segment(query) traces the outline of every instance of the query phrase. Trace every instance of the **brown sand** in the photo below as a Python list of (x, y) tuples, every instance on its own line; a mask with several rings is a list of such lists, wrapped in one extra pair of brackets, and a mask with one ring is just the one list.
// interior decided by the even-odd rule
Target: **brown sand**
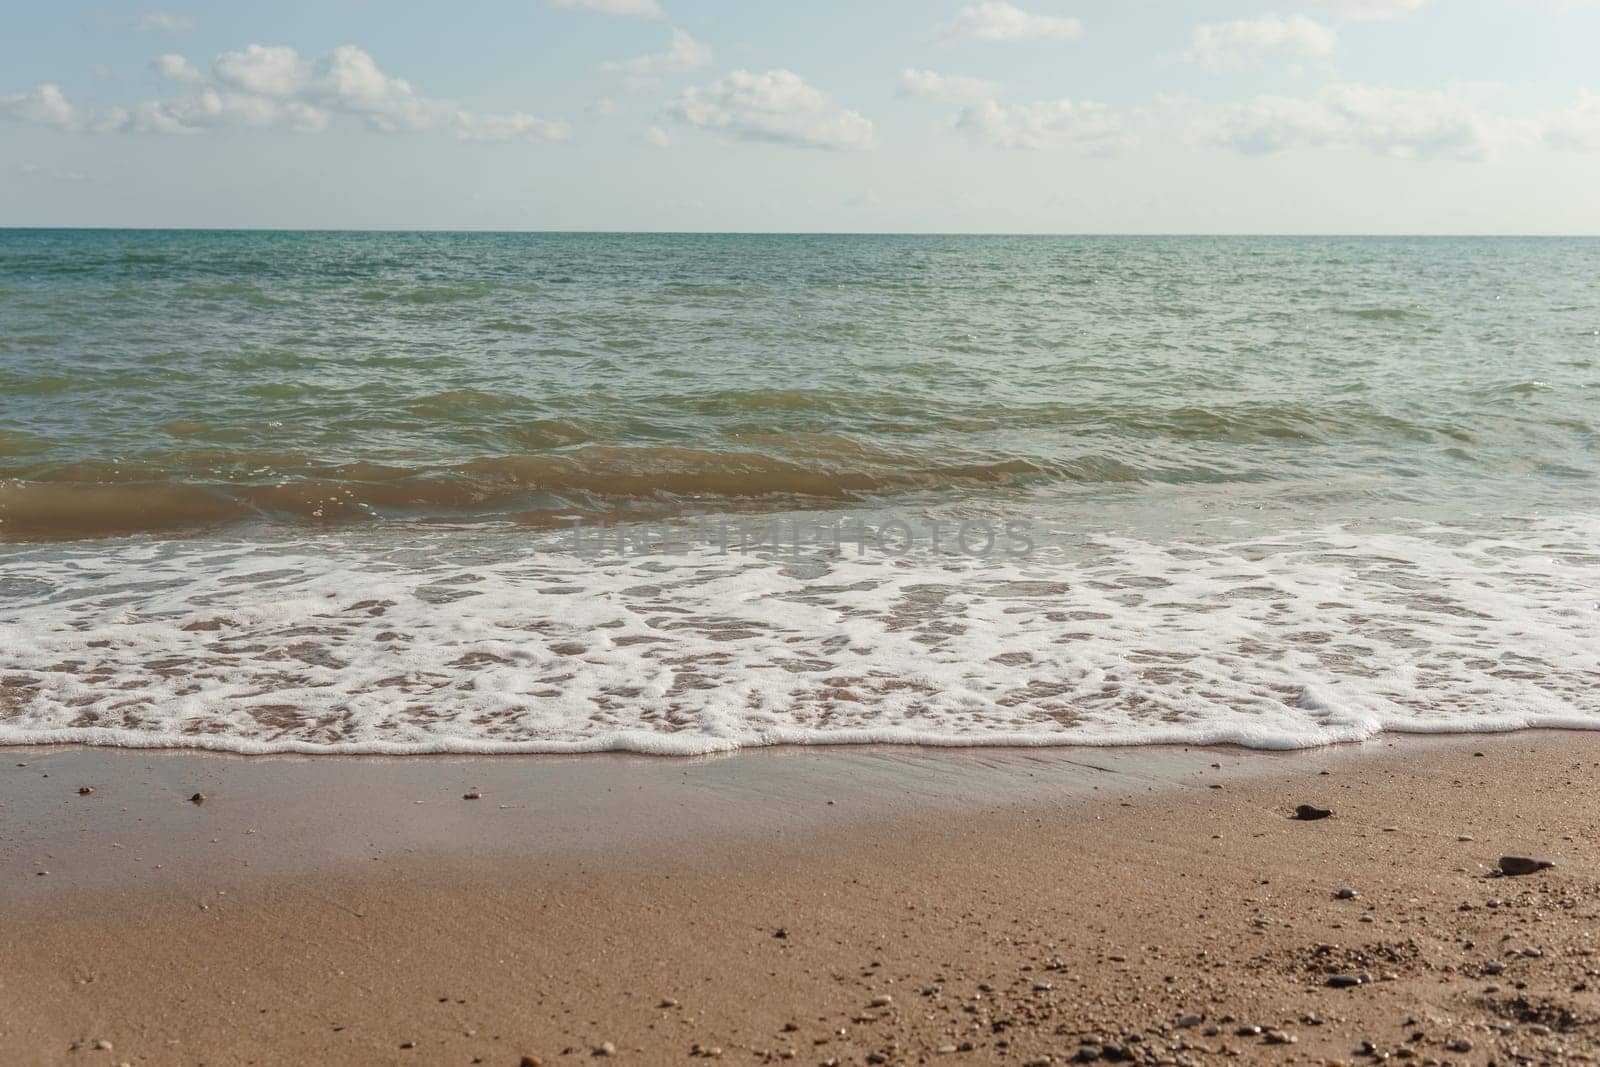
[[(587, 1063), (602, 1045), (626, 1062), (683, 1062), (697, 1047), (738, 1063), (1068, 1062), (1087, 1044), (1140, 1063), (1375, 1062), (1359, 1045), (1417, 1063), (1593, 1062), (1600, 1043), (1600, 960), (1593, 955), (1600, 902), (1600, 735), (1535, 733), (1494, 737), (1400, 741), (1290, 755), (1197, 749), (1008, 751), (775, 750), (700, 761), (632, 759), (248, 759), (192, 753), (13, 748), (0, 756), (0, 1063), (520, 1063)], [(1488, 876), (1502, 853), (1556, 858), (1557, 868), (1517, 879)], [(1334, 808), (1332, 819), (1302, 823), (1287, 816), (1302, 801)], [(1333, 971), (1371, 979), (1354, 989), (1329, 988)]]

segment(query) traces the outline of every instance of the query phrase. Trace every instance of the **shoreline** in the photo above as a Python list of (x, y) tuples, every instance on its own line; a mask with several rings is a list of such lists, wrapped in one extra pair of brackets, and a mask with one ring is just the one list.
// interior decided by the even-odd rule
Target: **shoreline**
[[(1358, 1054), (1361, 1041), (1420, 1064), (1581, 1058), (1600, 1036), (1592, 936), (1600, 859), (1600, 735), (1535, 730), (1297, 751), (768, 749), (671, 762), (653, 757), (246, 757), (86, 748), (5, 750), (0, 768), (0, 902), (6, 906), (0, 981), (12, 1010), (0, 1027), (0, 1049), (21, 1062), (197, 1062), (578, 1063), (603, 1046), (639, 1063), (682, 1061), (697, 1047), (734, 1061), (819, 1063), (1070, 1062), (1084, 1048), (1152, 1063), (1376, 1061)], [(1506, 852), (1555, 858), (1558, 867), (1524, 879), (1487, 876)], [(1296, 802), (1331, 806), (1334, 818), (1307, 824), (1287, 817)], [(1372, 979), (1353, 990), (1327, 987), (1331, 968)]]
[(1056, 734), (929, 734), (906, 730), (781, 730), (776, 741), (729, 742), (723, 747), (662, 744), (674, 735), (645, 733), (571, 742), (498, 742), (433, 740), (422, 748), (413, 743), (376, 741), (335, 743), (283, 742), (189, 734), (177, 735), (101, 727), (69, 727), (26, 731), (36, 736), (22, 741), (9, 739), (15, 730), (0, 724), (0, 760), (9, 752), (84, 750), (187, 753), (245, 758), (382, 759), (452, 758), (457, 759), (520, 759), (616, 757), (671, 761), (725, 758), (753, 752), (824, 750), (989, 751), (1031, 752), (1054, 751), (1232, 750), (1270, 754), (1304, 752), (1403, 741), (1464, 739), (1536, 733), (1600, 733), (1600, 721), (1580, 716), (1549, 715), (1473, 728), (1458, 722), (1412, 726), (1405, 724), (1342, 724), (1315, 742), (1293, 743), (1265, 739), (1239, 740), (1235, 730), (1211, 740), (1189, 740), (1181, 730), (1152, 731), (1158, 739), (1132, 743), (1121, 739), (1065, 738)]

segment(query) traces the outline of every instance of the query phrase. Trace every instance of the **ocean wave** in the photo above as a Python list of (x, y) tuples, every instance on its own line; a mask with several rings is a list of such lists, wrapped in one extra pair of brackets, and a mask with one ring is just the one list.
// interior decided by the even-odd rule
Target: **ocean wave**
[(0, 742), (191, 746), (243, 752), (571, 752), (617, 750), (684, 755), (771, 744), (1084, 745), (1182, 743), (1291, 748), (1365, 739), (1385, 731), (1430, 733), (1600, 727), (1598, 522), (1590, 517), (1512, 521), (1496, 533), (1427, 525), (1379, 535), (1326, 527), (1216, 544), (1100, 538), (1084, 552), (995, 559), (716, 553), (590, 559), (466, 532), (394, 540), (104, 542), (82, 546), (37, 546), (12, 553), (0, 626)]
[(1416, 308), (1404, 307), (1380, 307), (1344, 308), (1337, 309), (1340, 314), (1362, 320), (1385, 322), (1390, 321), (1401, 321), (1426, 318), (1426, 314)]
[[(547, 522), (554, 505), (657, 504), (724, 507), (753, 502), (803, 507), (916, 491), (1015, 484), (1046, 473), (1040, 465), (1018, 458), (929, 463), (815, 435), (801, 439), (796, 454), (667, 446), (617, 446), (590, 444), (559, 453), (492, 455), (454, 464), (413, 466), (365, 462), (305, 466), (303, 456), (199, 449), (164, 455), (159, 462), (41, 464), (0, 470), (0, 540), (66, 539), (131, 533), (197, 530), (250, 518), (316, 525), (371, 520), (385, 516), (500, 517)], [(1113, 460), (1107, 462), (1105, 478), (1123, 478)], [(1087, 467), (1068, 476), (1094, 477)]]

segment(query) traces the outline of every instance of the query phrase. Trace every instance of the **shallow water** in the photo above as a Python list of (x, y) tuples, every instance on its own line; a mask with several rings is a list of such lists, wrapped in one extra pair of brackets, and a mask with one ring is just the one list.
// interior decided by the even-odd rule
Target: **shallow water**
[(1112, 743), (1231, 741), (1279, 748), (1407, 731), (1600, 725), (1600, 571), (1594, 489), (1600, 469), (1600, 242), (1590, 240), (853, 237), (0, 231), (0, 742), (64, 740), (263, 749), (708, 751), (771, 742)]

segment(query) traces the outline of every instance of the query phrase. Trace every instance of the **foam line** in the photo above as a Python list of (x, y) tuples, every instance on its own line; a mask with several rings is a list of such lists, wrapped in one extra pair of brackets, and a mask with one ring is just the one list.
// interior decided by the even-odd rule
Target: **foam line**
[(1385, 731), (1424, 733), (1600, 728), (1600, 520), (1573, 517), (1510, 522), (1498, 536), (1433, 526), (1374, 535), (1327, 527), (1223, 544), (1112, 539), (1004, 563), (952, 558), (795, 560), (719, 554), (586, 560), (556, 553), (515, 556), (489, 532), (383, 546), (344, 540), (109, 542), (31, 547), (10, 556), (0, 587), (0, 743), (193, 747), (245, 753), (473, 753), (622, 751), (686, 756), (761, 745), (890, 743), (945, 746), (1223, 744), (1280, 750), (1366, 739)]

